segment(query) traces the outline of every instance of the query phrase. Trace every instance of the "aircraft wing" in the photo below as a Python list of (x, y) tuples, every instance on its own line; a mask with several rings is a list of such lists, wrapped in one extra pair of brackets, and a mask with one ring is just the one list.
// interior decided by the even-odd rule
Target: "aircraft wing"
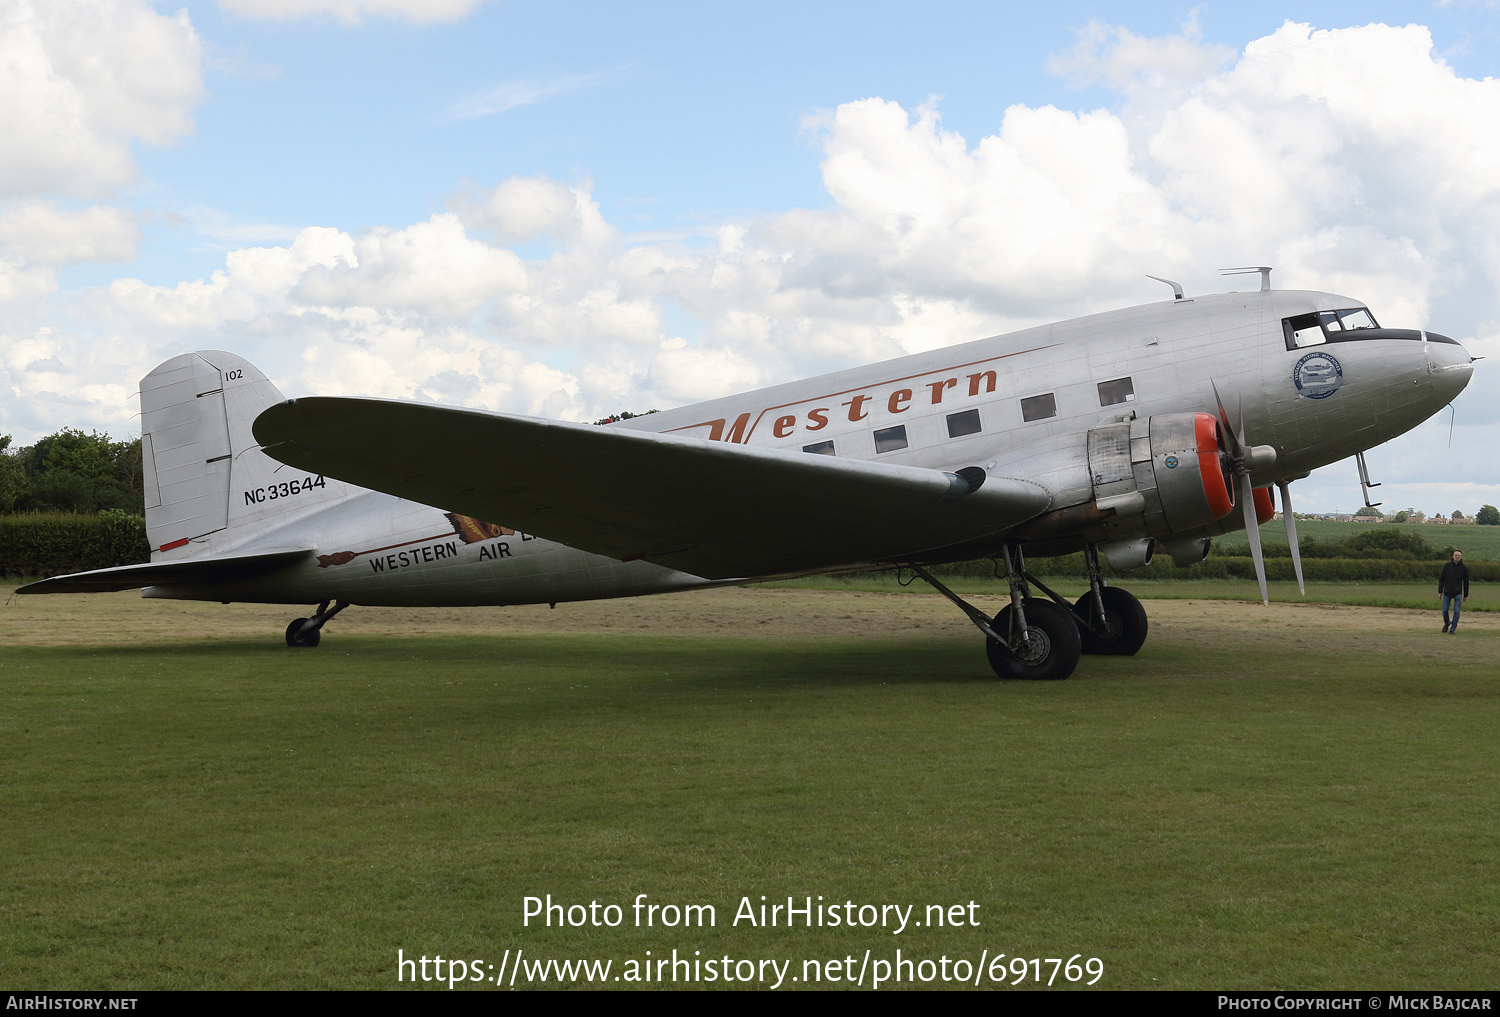
[(988, 478), (976, 490), (955, 475), (933, 470), (653, 433), (398, 401), (315, 397), (283, 402), (264, 411), (254, 423), (254, 435), (267, 454), (294, 467), (433, 506), (449, 509), (619, 560), (642, 560), (712, 579), (775, 575), (855, 564), (893, 561), (1004, 530), (1046, 510), (1051, 498), (1041, 487), (1018, 480)]
[(111, 592), (121, 590), (179, 583), (214, 583), (245, 579), (313, 554), (314, 547), (276, 549), (209, 558), (143, 563), (57, 576), (19, 587), (15, 593), (28, 594)]

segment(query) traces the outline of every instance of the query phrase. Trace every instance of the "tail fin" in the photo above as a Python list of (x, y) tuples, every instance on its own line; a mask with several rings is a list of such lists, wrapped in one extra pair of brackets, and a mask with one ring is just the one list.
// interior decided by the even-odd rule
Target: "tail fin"
[(141, 382), (143, 468), (146, 503), (146, 528), (154, 562), (217, 553), (345, 496), (348, 487), (341, 483), (298, 472), (262, 454), (250, 431), (258, 413), (285, 398), (259, 370), (238, 356), (220, 351), (203, 351), (177, 356), (154, 369)]

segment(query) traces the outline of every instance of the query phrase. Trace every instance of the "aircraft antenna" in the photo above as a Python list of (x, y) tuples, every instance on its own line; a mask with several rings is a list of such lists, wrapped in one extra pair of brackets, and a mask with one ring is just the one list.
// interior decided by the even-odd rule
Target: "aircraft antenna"
[(1270, 280), (1271, 266), (1244, 266), (1242, 267), (1226, 268), (1220, 269), (1221, 274), (1226, 276), (1252, 274), (1258, 273), (1261, 277), (1261, 292), (1271, 290)]
[(1179, 301), (1184, 299), (1184, 291), (1181, 284), (1172, 280), (1147, 274), (1147, 278), (1170, 285), (1174, 293), (1174, 299)]

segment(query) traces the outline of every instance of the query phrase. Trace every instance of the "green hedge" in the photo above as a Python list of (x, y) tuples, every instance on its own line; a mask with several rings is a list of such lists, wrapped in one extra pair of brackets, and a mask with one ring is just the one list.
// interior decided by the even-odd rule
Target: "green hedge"
[(120, 510), (106, 510), (94, 515), (58, 514), (25, 514), (0, 516), (0, 575), (11, 577), (42, 577), (149, 561), (150, 555), (143, 517)]
[[(1304, 580), (1321, 582), (1342, 581), (1431, 582), (1435, 588), (1444, 561), (1391, 560), (1360, 558), (1319, 558), (1302, 560)], [(1255, 579), (1253, 560), (1249, 557), (1213, 556), (1189, 568), (1177, 568), (1167, 555), (1158, 555), (1150, 565), (1125, 573), (1116, 572), (1103, 562), (1105, 575), (1150, 580)], [(1028, 569), (1038, 576), (1083, 577), (1087, 575), (1083, 553), (1066, 556), (1028, 560)], [(994, 564), (989, 558), (941, 566), (932, 570), (938, 575), (974, 576), (994, 576)], [(1296, 581), (1290, 558), (1267, 558), (1265, 562), (1268, 581)], [(1500, 561), (1470, 561), (1471, 580), (1482, 582), (1500, 582)]]
[[(97, 515), (31, 514), (0, 516), (0, 577), (41, 577), (148, 561), (150, 557), (143, 517), (118, 510), (106, 510)], [(1443, 562), (1360, 558), (1304, 558), (1304, 578), (1309, 581), (1431, 582), (1435, 587)], [(1175, 568), (1169, 557), (1160, 554), (1151, 564), (1128, 573), (1116, 573), (1105, 564), (1105, 575), (1152, 580), (1255, 579), (1252, 558), (1217, 555), (1186, 569)], [(1085, 577), (1086, 572), (1083, 554), (1029, 560), (1029, 570), (1040, 576)], [(996, 565), (989, 558), (934, 567), (936, 575), (993, 577)], [(1500, 561), (1469, 561), (1471, 578), (1481, 582), (1500, 582)], [(1267, 558), (1267, 578), (1274, 581), (1295, 581), (1290, 558)]]

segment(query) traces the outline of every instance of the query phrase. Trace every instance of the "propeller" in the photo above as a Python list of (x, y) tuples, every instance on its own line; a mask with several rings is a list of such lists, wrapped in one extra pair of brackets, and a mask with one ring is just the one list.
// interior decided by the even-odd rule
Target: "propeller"
[(1236, 498), (1242, 509), (1248, 539), (1263, 603), (1270, 606), (1263, 554), (1251, 478), (1252, 469), (1269, 467), (1276, 461), (1276, 450), (1270, 445), (1252, 446), (1247, 444), (1242, 403), (1238, 433), (1232, 427), (1216, 385), (1211, 381), (1216, 401), (1230, 467), (1235, 477)]
[(1289, 481), (1282, 480), (1276, 483), (1280, 491), (1286, 533), (1295, 572), (1301, 595), (1305, 596), (1305, 586), (1300, 556), (1300, 551), (1289, 491)]

